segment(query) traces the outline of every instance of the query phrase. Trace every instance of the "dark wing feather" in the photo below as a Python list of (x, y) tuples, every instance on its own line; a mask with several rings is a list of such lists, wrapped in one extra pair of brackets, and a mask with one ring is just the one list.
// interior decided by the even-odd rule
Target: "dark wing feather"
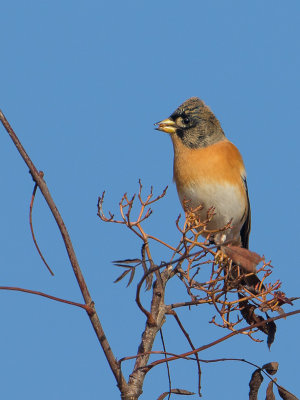
[[(242, 247), (248, 249), (249, 245), (249, 238), (251, 226), (251, 212), (249, 198), (248, 191), (247, 182), (245, 177), (243, 177), (243, 181), (245, 188), (247, 197), (248, 209), (247, 216), (245, 221), (242, 227), (240, 232)], [(250, 288), (254, 288), (261, 283), (260, 279), (255, 274), (247, 277), (245, 280), (246, 285)], [(262, 288), (265, 289), (265, 285), (262, 285)]]
[(245, 221), (242, 227), (240, 232), (242, 247), (248, 249), (249, 247), (249, 238), (251, 227), (251, 213), (249, 197), (248, 193), (248, 189), (247, 184), (246, 177), (242, 177), (246, 192), (248, 207), (247, 216)]

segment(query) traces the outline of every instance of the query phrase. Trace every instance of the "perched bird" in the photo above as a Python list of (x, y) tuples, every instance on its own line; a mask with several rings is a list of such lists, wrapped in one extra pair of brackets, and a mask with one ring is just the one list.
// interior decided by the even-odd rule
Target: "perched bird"
[[(239, 150), (226, 138), (218, 120), (210, 109), (203, 101), (195, 96), (187, 100), (174, 111), (169, 118), (157, 123), (157, 130), (169, 133), (173, 144), (174, 152), (174, 179), (179, 197), (183, 207), (187, 200), (190, 209), (195, 209), (200, 206), (204, 207), (197, 212), (202, 221), (207, 220), (207, 211), (213, 207), (215, 214), (207, 226), (208, 230), (220, 230), (228, 224), (230, 228), (214, 234), (213, 241), (219, 247), (223, 244), (230, 244), (248, 249), (251, 224), (251, 215), (244, 163)], [(260, 282), (259, 278), (254, 274), (246, 277), (243, 283), (254, 289)]]
[(230, 222), (231, 228), (214, 235), (214, 242), (219, 245), (230, 242), (236, 245), (248, 248), (251, 219), (249, 200), (246, 179), (246, 172), (242, 158), (238, 150), (226, 137), (218, 120), (208, 106), (196, 96), (187, 100), (172, 113), (170, 117), (158, 123), (157, 129), (169, 133), (174, 147), (174, 178), (181, 203), (184, 205), (184, 201), (190, 201), (189, 208), (195, 208), (202, 204), (203, 208), (198, 213), (203, 222), (207, 217), (207, 211), (213, 207), (215, 215), (206, 227), (210, 230), (216, 230), (224, 228)]

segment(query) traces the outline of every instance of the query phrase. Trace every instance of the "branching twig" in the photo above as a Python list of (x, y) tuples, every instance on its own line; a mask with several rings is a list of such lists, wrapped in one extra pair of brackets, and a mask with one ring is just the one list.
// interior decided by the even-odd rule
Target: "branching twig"
[(79, 265), (70, 237), (63, 220), (53, 200), (45, 181), (40, 175), (37, 169), (33, 163), (7, 120), (0, 109), (0, 120), (11, 138), (24, 161), (28, 167), (35, 182), (41, 191), (55, 219), (61, 233), (68, 255), (73, 270), (86, 305), (87, 305), (93, 309), (93, 313), (88, 314), (96, 334), (104, 352), (107, 360), (121, 390), (126, 386), (126, 382), (119, 368), (119, 366), (108, 342), (98, 316), (95, 310), (94, 305)]
[(300, 313), (300, 309), (295, 311), (291, 312), (268, 319), (253, 325), (248, 326), (232, 332), (229, 334), (206, 345), (204, 345), (192, 351), (191, 351), (171, 357), (155, 361), (147, 366), (147, 372), (152, 368), (162, 363), (167, 362), (173, 361), (179, 358), (183, 358), (202, 351), (214, 346), (236, 335), (245, 331), (253, 329), (264, 325), (270, 322), (298, 314)]

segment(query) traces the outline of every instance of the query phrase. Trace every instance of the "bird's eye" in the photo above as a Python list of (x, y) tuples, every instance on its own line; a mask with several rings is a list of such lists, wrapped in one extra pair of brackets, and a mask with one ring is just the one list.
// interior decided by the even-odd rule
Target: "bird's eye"
[(188, 125), (190, 123), (190, 119), (189, 118), (185, 116), (185, 117), (182, 118), (183, 123), (186, 125)]

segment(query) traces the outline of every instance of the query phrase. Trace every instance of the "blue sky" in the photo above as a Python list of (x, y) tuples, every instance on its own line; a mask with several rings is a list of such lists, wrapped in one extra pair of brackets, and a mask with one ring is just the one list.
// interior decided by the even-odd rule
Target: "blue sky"
[[(1, 6), (1, 100), (0, 105), (38, 169), (45, 171), (45, 179), (69, 230), (81, 266), (113, 350), (118, 358), (135, 354), (145, 320), (134, 303), (135, 293), (134, 285), (126, 290), (125, 283), (113, 284), (120, 271), (112, 267), (111, 260), (138, 257), (140, 243), (122, 227), (100, 223), (96, 215), (97, 196), (105, 189), (107, 193), (105, 206), (114, 212), (123, 193), (137, 191), (139, 177), (147, 190), (152, 184), (157, 193), (169, 184), (168, 194), (157, 206), (148, 227), (151, 232), (174, 243), (178, 237), (174, 222), (181, 209), (172, 180), (172, 146), (168, 136), (153, 130), (153, 123), (166, 117), (182, 102), (192, 96), (199, 96), (210, 106), (219, 119), (226, 134), (239, 148), (246, 164), (252, 211), (252, 228), (250, 248), (272, 260), (274, 278), (283, 280), (282, 290), (290, 297), (299, 295), (298, 243), (299, 239), (299, 132), (300, 6), (298, 1), (256, 0), (250, 2), (217, 0), (209, 2), (188, 0), (106, 2), (100, 1), (5, 1)], [(118, 391), (87, 317), (81, 310), (30, 295), (1, 291), (1, 392), (4, 399), (28, 398), (48, 400), (118, 398)], [(54, 279), (48, 274), (34, 248), (28, 227), (28, 208), (33, 185), (27, 169), (4, 130), (0, 127), (1, 169), (1, 285), (25, 287), (76, 301), (81, 298), (56, 226), (43, 198), (38, 193), (34, 213), (35, 230), (41, 249), (55, 273)], [(200, 354), (202, 358), (241, 357), (258, 364), (279, 361), (278, 382), (296, 395), (300, 393), (300, 384), (292, 372), (298, 367), (297, 345), (300, 319), (296, 317), (277, 322), (277, 336), (270, 353), (265, 343), (254, 343), (244, 336), (235, 338)], [(203, 399), (215, 399), (228, 390), (228, 398), (247, 398), (249, 377), (253, 371), (248, 365), (229, 363), (203, 366)], [(213, 311), (199, 308), (192, 312), (182, 311), (180, 315), (196, 347), (225, 335), (225, 331), (207, 324)], [(192, 363), (181, 361), (171, 366), (173, 386), (196, 391), (196, 370)], [(153, 399), (168, 388), (165, 367), (159, 367), (147, 375), (142, 399)], [(184, 352), (189, 348), (171, 318), (164, 327), (168, 350)], [(168, 296), (178, 295), (178, 288), (172, 284)], [(157, 263), (163, 254), (156, 249)], [(154, 349), (161, 350), (161, 343), (157, 341)]]

